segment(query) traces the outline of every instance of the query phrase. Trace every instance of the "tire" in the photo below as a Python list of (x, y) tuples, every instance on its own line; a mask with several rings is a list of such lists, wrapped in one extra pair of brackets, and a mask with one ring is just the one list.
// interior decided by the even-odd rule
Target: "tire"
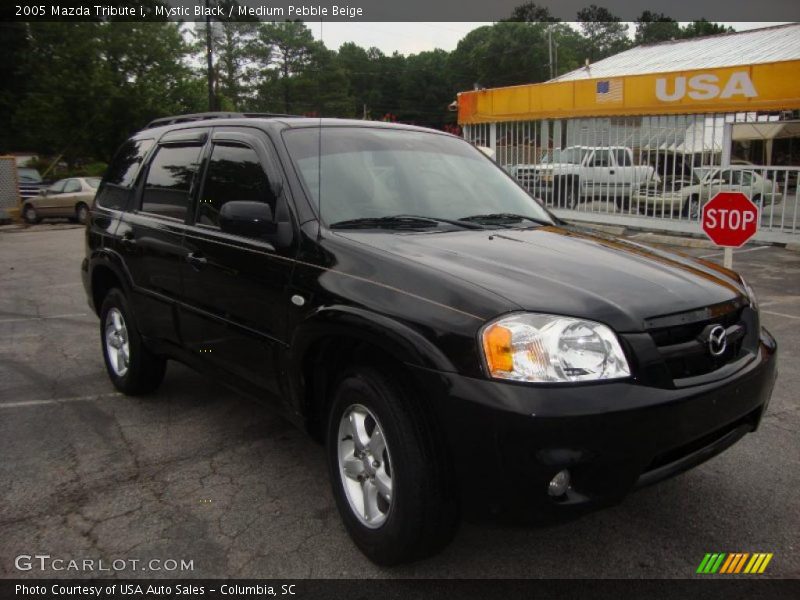
[(764, 208), (762, 204), (762, 198), (761, 194), (757, 194), (752, 197), (752, 201), (760, 210)]
[(37, 224), (41, 222), (42, 218), (38, 214), (35, 208), (31, 205), (25, 205), (22, 210), (22, 216), (26, 223), (31, 224)]
[[(327, 448), (330, 477), (335, 500), (346, 529), (358, 548), (374, 563), (386, 566), (413, 561), (435, 554), (451, 541), (460, 520), (452, 474), (442, 440), (425, 409), (392, 378), (375, 368), (365, 366), (352, 369), (341, 378), (336, 388), (328, 417)], [(361, 429), (365, 456), (359, 458), (351, 418), (364, 424)], [(365, 490), (374, 501), (373, 510), (365, 509)]]
[(100, 313), (100, 330), (103, 355), (108, 375), (117, 390), (127, 395), (135, 396), (150, 393), (157, 389), (163, 380), (166, 369), (166, 359), (153, 354), (146, 347), (139, 333), (134, 317), (126, 297), (118, 288), (114, 288), (105, 296)]
[(75, 211), (75, 215), (74, 220), (81, 224), (85, 224), (88, 218), (89, 213), (89, 209), (87, 205), (83, 203), (79, 203), (76, 207)]
[(576, 177), (561, 176), (557, 181), (553, 188), (553, 203), (558, 208), (576, 209), (580, 201), (580, 179)]
[(695, 220), (699, 220), (699, 217), (701, 209), (699, 196), (694, 195), (687, 198), (684, 203), (682, 211), (682, 216), (689, 219)]

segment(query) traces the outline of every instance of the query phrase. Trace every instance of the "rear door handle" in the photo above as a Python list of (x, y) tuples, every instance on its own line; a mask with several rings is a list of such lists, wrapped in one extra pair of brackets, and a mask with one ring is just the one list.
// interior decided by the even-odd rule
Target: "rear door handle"
[(186, 261), (195, 269), (199, 271), (207, 265), (208, 260), (204, 257), (195, 253), (191, 253), (186, 256)]

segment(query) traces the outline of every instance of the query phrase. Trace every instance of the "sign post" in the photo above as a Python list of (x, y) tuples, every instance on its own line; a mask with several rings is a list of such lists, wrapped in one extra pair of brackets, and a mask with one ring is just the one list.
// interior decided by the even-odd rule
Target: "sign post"
[(707, 236), (716, 244), (724, 248), (724, 266), (732, 269), (733, 248), (741, 247), (756, 233), (758, 226), (758, 208), (745, 194), (738, 192), (718, 192), (708, 203), (703, 206), (702, 213), (702, 227)]

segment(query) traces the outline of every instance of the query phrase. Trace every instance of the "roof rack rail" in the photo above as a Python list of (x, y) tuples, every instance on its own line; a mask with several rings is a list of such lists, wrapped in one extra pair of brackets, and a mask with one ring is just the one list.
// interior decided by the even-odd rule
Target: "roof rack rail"
[(148, 123), (144, 129), (148, 129), (173, 124), (212, 119), (229, 118), (273, 118), (280, 117), (284, 118), (299, 117), (295, 115), (276, 113), (236, 112), (204, 112), (202, 113), (194, 113), (157, 118)]

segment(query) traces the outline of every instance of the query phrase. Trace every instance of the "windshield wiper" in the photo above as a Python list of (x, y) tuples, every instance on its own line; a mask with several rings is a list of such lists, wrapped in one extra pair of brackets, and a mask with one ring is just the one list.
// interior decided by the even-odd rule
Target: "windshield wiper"
[(414, 215), (392, 215), (394, 216), (374, 217), (366, 217), (336, 222), (330, 225), (331, 228), (343, 228), (356, 229), (361, 228), (412, 229), (423, 227), (432, 227), (442, 223), (450, 224), (460, 228), (473, 229), (483, 229), (482, 225), (461, 222), (460, 220), (452, 220), (435, 217), (420, 216)]
[(525, 220), (541, 225), (547, 226), (554, 225), (549, 221), (528, 216), (511, 213), (490, 213), (488, 214), (482, 214), (465, 217), (458, 220), (468, 222), (475, 222), (485, 224), (501, 224), (518, 223)]

